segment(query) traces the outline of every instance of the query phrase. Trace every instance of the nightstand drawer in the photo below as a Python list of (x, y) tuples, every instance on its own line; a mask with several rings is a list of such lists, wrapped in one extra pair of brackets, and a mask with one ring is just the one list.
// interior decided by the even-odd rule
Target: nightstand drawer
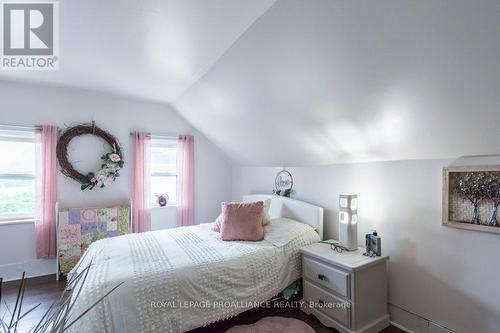
[(303, 258), (303, 272), (304, 278), (308, 279), (329, 289), (345, 297), (350, 297), (350, 282), (349, 273), (337, 269), (305, 256)]
[(329, 316), (348, 328), (350, 328), (351, 322), (351, 312), (350, 303), (314, 285), (307, 281), (304, 281), (304, 299), (307, 303), (312, 302), (315, 304), (315, 308)]

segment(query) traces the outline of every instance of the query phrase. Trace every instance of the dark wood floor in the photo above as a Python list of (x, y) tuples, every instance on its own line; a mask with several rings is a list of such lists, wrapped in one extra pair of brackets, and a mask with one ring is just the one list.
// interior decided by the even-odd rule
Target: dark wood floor
[[(317, 333), (338, 332), (335, 330), (324, 326), (313, 315), (307, 315), (297, 308), (270, 308), (261, 308), (248, 311), (230, 319), (201, 328), (189, 332), (192, 333), (221, 333), (236, 325), (250, 324), (255, 322), (264, 317), (271, 316), (292, 317), (301, 320), (305, 322), (315, 329)], [(35, 311), (27, 316), (22, 322), (19, 332), (28, 332), (29, 328), (34, 326), (47, 310), (50, 305), (59, 298), (65, 286), (65, 280), (56, 281), (54, 276), (37, 278), (29, 280), (23, 308), (28, 309), (37, 304), (42, 303), (42, 305)], [(4, 285), (2, 298), (12, 307), (17, 295), (17, 283), (10, 282)], [(404, 332), (392, 326), (383, 331), (383, 333), (397, 333)]]
[[(58, 300), (64, 289), (66, 284), (66, 282), (62, 280), (58, 281), (55, 280), (55, 275), (31, 279), (28, 280), (27, 287), (23, 304), (22, 312), (30, 309), (38, 304), (42, 304), (38, 308), (26, 316), (21, 322), (17, 332), (24, 333), (29, 332), (29, 329), (35, 326), (40, 320), (54, 301)], [(19, 285), (19, 281), (14, 282), (8, 282), (3, 284), (2, 303), (5, 302), (9, 307), (11, 311), (14, 307), (14, 304), (16, 299)], [(5, 303), (0, 306), (1, 314), (3, 314), (5, 309)]]

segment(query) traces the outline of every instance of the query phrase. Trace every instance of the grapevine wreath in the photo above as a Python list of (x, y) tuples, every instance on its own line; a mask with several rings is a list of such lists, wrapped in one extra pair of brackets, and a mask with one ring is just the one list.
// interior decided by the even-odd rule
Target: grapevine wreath
[[(122, 156), (120, 145), (114, 136), (96, 126), (93, 122), (92, 124), (82, 124), (68, 128), (61, 136), (58, 141), (56, 153), (63, 174), (77, 181), (81, 184), (81, 190), (91, 190), (96, 186), (102, 188), (115, 181), (119, 174), (120, 169), (123, 168), (124, 162)], [(101, 156), (101, 169), (95, 172), (90, 172), (85, 175), (77, 171), (68, 160), (68, 146), (71, 140), (79, 135), (94, 135), (103, 139), (111, 146), (110, 152), (106, 153)]]

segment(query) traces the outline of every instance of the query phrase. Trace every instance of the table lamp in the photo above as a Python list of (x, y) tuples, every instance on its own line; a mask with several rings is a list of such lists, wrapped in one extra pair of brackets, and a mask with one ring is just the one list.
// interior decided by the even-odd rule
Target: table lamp
[(357, 250), (357, 209), (358, 203), (357, 194), (340, 194), (339, 201), (339, 244), (343, 247), (350, 251)]

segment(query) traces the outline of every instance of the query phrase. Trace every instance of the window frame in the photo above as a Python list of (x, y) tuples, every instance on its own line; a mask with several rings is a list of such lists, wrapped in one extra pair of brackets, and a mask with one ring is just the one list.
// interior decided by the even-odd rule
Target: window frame
[[(35, 147), (35, 157), (34, 155), (35, 170), (33, 174), (21, 173), (0, 173), (0, 180), (8, 179), (21, 180), (34, 180), (35, 188), (35, 207), (36, 205), (36, 200), (37, 190), (36, 186), (37, 178), (37, 167), (38, 151), (37, 153), (35, 134), (36, 128), (32, 127), (10, 126), (0, 125), (0, 142), (5, 142), (32, 143)], [(6, 214), (0, 213), (0, 224), (3, 223), (27, 221), (36, 221), (36, 208), (33, 214), (12, 213)], [(13, 133), (18, 132), (16, 133), (28, 132), (30, 137), (26, 136), (12, 136), (6, 135), (9, 131)]]
[[(178, 141), (176, 137), (165, 136), (155, 135), (150, 136), (151, 143), (150, 148), (175, 148), (177, 157), (178, 151)], [(178, 188), (179, 180), (178, 171), (174, 172), (154, 172), (150, 171), (150, 183), (154, 177), (175, 177), (176, 191), (176, 198), (178, 195)], [(166, 206), (177, 206), (178, 202), (176, 201), (171, 201), (169, 197), (169, 200)], [(154, 200), (150, 200), (150, 208), (160, 207)], [(151, 155), (150, 158), (150, 168), (152, 171), (152, 166)], [(176, 162), (176, 170), (177, 168), (177, 160)]]

